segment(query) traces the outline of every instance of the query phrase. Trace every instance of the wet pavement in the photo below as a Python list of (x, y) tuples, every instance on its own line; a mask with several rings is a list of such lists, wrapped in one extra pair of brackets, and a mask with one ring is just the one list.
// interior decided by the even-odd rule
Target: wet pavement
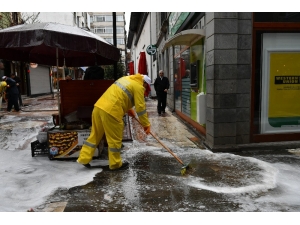
[[(147, 102), (147, 109), (151, 125), (151, 131), (186, 164), (191, 165), (184, 176), (180, 173), (182, 165), (150, 135), (146, 136), (138, 123), (130, 119), (133, 141), (124, 142), (124, 147), (122, 151), (122, 158), (127, 160), (130, 164), (129, 169), (122, 171), (110, 171), (104, 170), (96, 174), (92, 181), (84, 185), (66, 189), (58, 189), (55, 193), (48, 197), (44, 204), (37, 207), (35, 211), (93, 212), (300, 212), (300, 195), (298, 190), (300, 185), (300, 149), (265, 150), (245, 151), (230, 153), (215, 153), (205, 148), (201, 143), (201, 138), (184, 124), (168, 109), (165, 116), (159, 117), (156, 112), (156, 100), (150, 99)], [(107, 163), (105, 151), (100, 159), (92, 162)], [(29, 120), (33, 120), (34, 114), (27, 114)], [(50, 106), (48, 116), (52, 113)]]

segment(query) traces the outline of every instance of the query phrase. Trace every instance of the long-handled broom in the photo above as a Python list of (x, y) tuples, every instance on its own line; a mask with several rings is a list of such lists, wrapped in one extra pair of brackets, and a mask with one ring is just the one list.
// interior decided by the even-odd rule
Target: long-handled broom
[[(192, 167), (188, 164), (184, 164), (181, 159), (180, 159), (166, 146), (150, 131), (150, 134), (165, 148), (179, 163), (183, 165), (181, 169), (181, 174), (184, 175), (185, 175), (186, 171), (187, 170), (191, 168)], [(142, 127), (142, 125), (139, 120), (135, 117), (134, 118), (137, 122), (138, 120), (138, 122)]]

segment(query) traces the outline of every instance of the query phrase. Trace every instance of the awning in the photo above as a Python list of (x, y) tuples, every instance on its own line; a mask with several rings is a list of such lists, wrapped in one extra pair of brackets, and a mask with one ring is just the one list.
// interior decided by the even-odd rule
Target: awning
[(132, 60), (131, 63), (130, 61), (128, 65), (129, 69), (129, 75), (134, 75), (135, 74), (134, 71), (134, 63)]
[(176, 45), (185, 45), (190, 46), (202, 38), (205, 37), (205, 30), (201, 29), (188, 29), (190, 30), (185, 30), (173, 36), (167, 40), (162, 50), (163, 51), (165, 51), (168, 47)]
[(141, 50), (140, 55), (138, 66), (138, 73), (145, 75), (148, 75), (146, 55), (144, 51), (142, 51)]

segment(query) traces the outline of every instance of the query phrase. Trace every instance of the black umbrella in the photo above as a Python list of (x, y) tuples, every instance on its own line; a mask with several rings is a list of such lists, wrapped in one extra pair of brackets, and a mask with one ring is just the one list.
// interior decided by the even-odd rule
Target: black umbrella
[[(28, 62), (52, 66), (60, 66), (75, 67), (101, 65), (112, 65), (120, 59), (120, 50), (97, 35), (77, 27), (54, 23), (48, 22), (50, 23), (40, 23), (19, 25), (0, 30), (0, 58), (10, 60)], [(60, 107), (58, 107), (59, 111), (59, 122), (61, 125), (61, 118)], [(60, 101), (58, 94), (58, 105)]]
[(0, 30), (0, 58), (10, 60), (28, 62), (32, 62), (45, 65), (54, 66), (64, 66), (71, 67), (87, 66), (102, 65), (112, 65), (120, 59), (120, 53), (119, 49), (109, 43), (102, 38), (95, 34), (77, 27), (54, 23), (40, 23), (19, 25)]

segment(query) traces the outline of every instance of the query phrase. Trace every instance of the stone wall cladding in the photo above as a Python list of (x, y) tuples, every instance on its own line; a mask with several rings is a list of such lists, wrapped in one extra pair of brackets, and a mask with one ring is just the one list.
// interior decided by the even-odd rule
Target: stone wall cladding
[(247, 64), (243, 64), (245, 65), (237, 65), (237, 67), (238, 75), (239, 79), (250, 79), (251, 77), (251, 65)]
[(251, 86), (252, 34), (252, 13), (239, 13), (235, 12), (225, 13), (219, 12), (217, 13), (207, 13), (206, 22), (207, 39), (206, 57), (207, 97), (207, 109), (206, 114), (207, 118), (206, 129), (206, 143), (210, 148), (215, 149), (221, 146), (232, 146), (233, 149), (235, 145), (242, 144), (248, 144), (250, 140), (250, 94)]
[(237, 78), (237, 66), (235, 65), (214, 65), (214, 79), (218, 80), (235, 79)]
[(247, 94), (237, 94), (236, 97), (236, 107), (239, 108), (245, 108), (249, 107), (250, 103), (250, 97), (249, 93), (245, 93)]
[(229, 108), (236, 108), (238, 104), (237, 103), (237, 96), (234, 92), (233, 94), (230, 94), (214, 95), (214, 108), (216, 109), (220, 108), (224, 109)]
[(208, 94), (207, 92), (206, 97), (206, 104), (207, 108), (211, 109), (212, 108), (213, 108), (215, 99), (215, 95), (211, 94)]
[(223, 94), (236, 93), (236, 86), (237, 80), (230, 79), (232, 80), (215, 80), (214, 87), (214, 94)]
[(238, 45), (238, 35), (236, 34), (215, 34), (214, 37), (214, 45), (215, 49), (236, 49)]
[(236, 64), (237, 62), (237, 51), (235, 50), (230, 49), (226, 50), (214, 50), (214, 63), (217, 64)]

